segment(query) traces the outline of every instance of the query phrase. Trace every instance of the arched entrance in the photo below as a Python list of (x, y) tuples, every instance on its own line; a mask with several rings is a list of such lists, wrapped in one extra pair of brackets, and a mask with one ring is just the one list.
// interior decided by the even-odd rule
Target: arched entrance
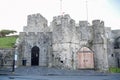
[(38, 66), (39, 64), (39, 48), (36, 46), (34, 46), (31, 50), (31, 65), (34, 66)]
[(116, 49), (120, 49), (120, 37), (119, 37), (115, 39), (114, 48)]
[(93, 53), (90, 49), (86, 47), (82, 47), (78, 52), (77, 56), (78, 54), (78, 67), (77, 65), (78, 69), (93, 69), (94, 67), (94, 60)]

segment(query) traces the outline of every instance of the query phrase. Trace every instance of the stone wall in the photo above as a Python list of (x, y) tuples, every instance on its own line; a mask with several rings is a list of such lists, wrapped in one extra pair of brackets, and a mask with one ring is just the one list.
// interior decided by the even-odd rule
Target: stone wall
[(31, 55), (32, 51), (31, 53), (33, 47), (35, 47), (35, 46), (39, 48), (39, 66), (49, 66), (53, 63), (51, 62), (52, 58), (51, 59), (52, 55), (52, 33), (51, 33), (49, 28), (47, 24), (49, 23), (47, 21), (42, 15), (38, 14), (32, 14), (34, 15), (29, 15), (27, 19), (27, 26), (25, 26), (23, 32), (22, 31), (19, 35), (19, 43), (17, 44), (18, 48), (17, 46), (18, 57), (19, 55), (18, 62), (19, 60), (18, 64), (19, 63), (18, 65), (22, 65), (22, 60), (26, 59), (24, 60), (26, 60), (26, 64), (27, 66), (31, 66), (31, 59), (32, 59)]
[(105, 33), (107, 38), (107, 47), (108, 51), (107, 49), (108, 57), (108, 61), (109, 67), (116, 67), (116, 57), (114, 51), (114, 41), (111, 29), (110, 27), (106, 27), (105, 29)]
[[(19, 59), (18, 57), (19, 65), (22, 65), (22, 60), (25, 59), (27, 60), (27, 66), (31, 66), (31, 49), (35, 46), (36, 46), (40, 49), (39, 56), (40, 54), (39, 61), (39, 66), (50, 66), (58, 68), (77, 69), (78, 69), (77, 64), (78, 66), (78, 55), (77, 55), (79, 51), (82, 47), (86, 47), (90, 49), (93, 52), (94, 56), (94, 61), (95, 66), (94, 66), (96, 70), (107, 71), (109, 67), (117, 66), (116, 65), (115, 61), (116, 56), (112, 57), (113, 54), (114, 56), (114, 52), (115, 52), (113, 48), (115, 41), (115, 40), (118, 36), (120, 32), (120, 31), (112, 31), (112, 33), (110, 28), (105, 28), (104, 23), (103, 21), (98, 20), (94, 20), (91, 25), (86, 21), (80, 21), (78, 26), (77, 24), (76, 26), (75, 20), (72, 19), (68, 14), (57, 16), (56, 15), (48, 28), (47, 24), (47, 20), (44, 17), (39, 14), (34, 14), (28, 16), (27, 26), (24, 27), (24, 31), (20, 33), (19, 38), (19, 43), (17, 48)], [(119, 42), (119, 38), (117, 41)]]
[(14, 57), (14, 49), (0, 49), (0, 68), (4, 68), (2, 67), (7, 68), (12, 68)]
[(52, 22), (53, 32), (52, 30), (53, 36), (53, 48), (54, 62), (54, 66), (62, 68), (72, 69), (76, 68), (76, 64), (75, 59), (76, 61), (75, 57), (76, 53), (79, 48), (79, 42), (80, 36), (79, 34), (77, 35), (75, 24), (75, 21), (72, 19), (71, 19), (69, 15), (63, 15), (55, 17), (54, 18)]
[(31, 15), (28, 15), (27, 22), (27, 26), (24, 27), (23, 32), (45, 32), (49, 31), (48, 24), (47, 20), (41, 15), (39, 14), (35, 14)]
[(116, 67), (120, 67), (120, 30), (112, 30), (112, 36), (113, 34), (112, 38), (113, 36), (113, 42), (114, 54), (110, 55), (114, 57), (115, 57), (116, 63)]
[(21, 63), (21, 64), (18, 65), (22, 65), (22, 64), (21, 60), (22, 62), (22, 59), (26, 59), (27, 61), (26, 65), (29, 66), (31, 66), (31, 49), (35, 46), (39, 47), (40, 51), (39, 54), (40, 52), (39, 56), (40, 54), (39, 58), (40, 56), (39, 62), (39, 66), (45, 66), (50, 65), (47, 63), (51, 63), (51, 54), (52, 48), (51, 50), (52, 44), (52, 33), (50, 32), (42, 33), (44, 32), (39, 32), (36, 34), (33, 32), (29, 32), (28, 34), (23, 32), (24, 33), (20, 33), (20, 38), (19, 36), (20, 42), (20, 44), (18, 50), (19, 54), (23, 56), (20, 56), (19, 59), (20, 62), (18, 63)]
[(93, 30), (94, 28), (93, 33), (93, 49), (95, 54), (94, 58), (95, 56), (95, 68), (98, 70), (107, 71), (109, 66), (108, 67), (108, 62), (107, 47), (107, 39), (105, 33), (104, 22), (99, 20), (95, 20), (92, 22)]
[(116, 67), (120, 68), (120, 49), (115, 49), (114, 51), (115, 55), (112, 55), (116, 57)]

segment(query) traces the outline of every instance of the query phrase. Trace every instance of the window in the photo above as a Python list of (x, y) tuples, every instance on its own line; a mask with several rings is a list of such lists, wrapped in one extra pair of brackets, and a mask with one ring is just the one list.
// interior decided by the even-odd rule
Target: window
[(114, 54), (111, 54), (112, 57), (114, 57)]

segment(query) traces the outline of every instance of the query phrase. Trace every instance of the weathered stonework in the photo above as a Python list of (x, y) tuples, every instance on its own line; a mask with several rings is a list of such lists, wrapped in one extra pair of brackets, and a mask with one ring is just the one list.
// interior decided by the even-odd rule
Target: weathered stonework
[(28, 15), (27, 24), (28, 25), (24, 27), (23, 31), (26, 32), (48, 32), (49, 31), (48, 24), (47, 20), (41, 15), (39, 14), (34, 14), (32, 15)]
[(14, 57), (14, 49), (0, 49), (0, 68), (4, 68), (2, 67), (7, 68), (12, 68)]
[[(99, 20), (94, 20), (91, 25), (86, 21), (80, 21), (78, 26), (77, 24), (76, 26), (75, 20), (72, 19), (68, 14), (57, 16), (56, 15), (48, 28), (47, 24), (47, 20), (44, 17), (39, 14), (32, 14), (34, 15), (29, 15), (28, 18), (27, 26), (25, 26), (23, 32), (20, 33), (18, 43), (16, 44), (17, 46), (16, 50), (18, 54), (18, 61), (19, 65), (22, 65), (22, 60), (26, 60), (26, 66), (30, 66), (34, 65), (43, 66), (54, 67), (59, 68), (74, 69), (78, 69), (85, 68), (83, 69), (91, 68), (90, 66), (89, 68), (90, 61), (94, 60), (93, 62), (92, 69), (94, 69), (102, 71), (108, 71), (109, 67), (114, 67), (117, 65), (116, 61), (116, 57), (112, 55), (117, 55), (113, 52), (119, 52), (114, 49), (115, 40), (116, 38), (118, 43), (119, 41), (119, 39), (118, 38), (120, 34), (120, 31), (116, 32), (117, 31), (111, 31), (111, 29), (104, 26), (104, 22)], [(81, 66), (81, 64), (87, 65), (85, 66)], [(81, 57), (84, 60), (82, 61), (81, 62)], [(37, 63), (34, 62), (34, 60), (36, 60)], [(89, 56), (87, 57), (83, 58), (85, 57), (83, 56)], [(119, 47), (119, 46), (120, 45), (116, 46)], [(35, 58), (37, 58), (36, 59), (32, 59)]]
[(112, 30), (112, 37), (113, 41), (112, 39), (112, 45), (114, 48), (114, 53), (110, 55), (112, 56), (110, 57), (115, 57), (116, 62), (116, 66), (119, 67), (120, 67), (120, 30)]

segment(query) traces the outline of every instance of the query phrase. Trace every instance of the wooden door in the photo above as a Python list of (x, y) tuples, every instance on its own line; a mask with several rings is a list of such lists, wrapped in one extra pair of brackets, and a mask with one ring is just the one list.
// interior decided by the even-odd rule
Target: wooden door
[(78, 51), (78, 69), (93, 69), (94, 68), (94, 64), (93, 53), (89, 48), (84, 47), (83, 49), (82, 47), (80, 51)]

